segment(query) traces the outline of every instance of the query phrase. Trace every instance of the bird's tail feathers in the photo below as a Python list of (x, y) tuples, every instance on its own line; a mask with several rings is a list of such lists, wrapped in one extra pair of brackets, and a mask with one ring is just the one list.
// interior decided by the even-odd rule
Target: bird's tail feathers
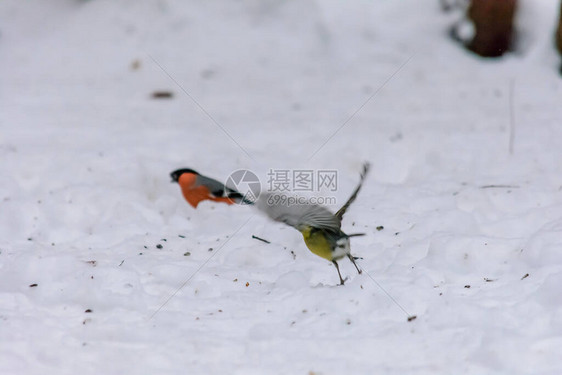
[(232, 200), (236, 203), (240, 204), (253, 205), (255, 201), (253, 201), (246, 196), (237, 191), (232, 191), (228, 193), (227, 192), (227, 197)]

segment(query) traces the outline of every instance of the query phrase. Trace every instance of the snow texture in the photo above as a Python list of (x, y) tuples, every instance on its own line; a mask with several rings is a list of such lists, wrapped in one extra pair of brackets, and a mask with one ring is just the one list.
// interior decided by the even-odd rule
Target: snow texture
[[(552, 37), (558, 16), (557, 1), (522, 0), (518, 17), (520, 50), (495, 61), (475, 57), (448, 39), (446, 30), (459, 16), (440, 12), (438, 1), (299, 1), (247, 0), (243, 1), (7, 0), (0, 2), (0, 315), (0, 374), (559, 374), (562, 358), (562, 89)], [(297, 230), (266, 219), (247, 206), (227, 206), (206, 201), (193, 211), (167, 174), (185, 166), (222, 180), (238, 169), (252, 169), (266, 183), (269, 168), (338, 170), (337, 204), (342, 205), (357, 182), (363, 161), (373, 164), (360, 196), (342, 220), (345, 233), (364, 232), (368, 235), (351, 239), (352, 250), (365, 272), (359, 276), (349, 261), (340, 261), (347, 284), (339, 287), (335, 267), (307, 250)], [(172, 98), (152, 98), (155, 92), (172, 92)]]

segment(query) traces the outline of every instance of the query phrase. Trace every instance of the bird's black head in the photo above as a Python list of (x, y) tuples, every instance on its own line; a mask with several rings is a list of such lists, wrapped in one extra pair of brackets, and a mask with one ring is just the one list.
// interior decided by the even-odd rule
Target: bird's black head
[(178, 182), (178, 180), (182, 174), (186, 173), (190, 173), (198, 175), (199, 173), (191, 169), (187, 168), (182, 168), (184, 169), (179, 169), (174, 171), (170, 173), (171, 179), (172, 177), (172, 182)]

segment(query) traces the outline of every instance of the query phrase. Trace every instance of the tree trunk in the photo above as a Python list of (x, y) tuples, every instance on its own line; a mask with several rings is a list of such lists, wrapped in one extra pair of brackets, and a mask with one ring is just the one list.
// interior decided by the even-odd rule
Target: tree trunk
[(478, 55), (485, 57), (499, 57), (509, 50), (513, 39), (513, 22), (516, 6), (516, 0), (471, 0), (467, 13), (467, 17), (474, 23), (475, 31), (474, 37), (467, 47)]
[(558, 20), (558, 29), (556, 29), (556, 48), (558, 48), (558, 53), (559, 51), (561, 55), (562, 53), (562, 2), (560, 2), (560, 17)]

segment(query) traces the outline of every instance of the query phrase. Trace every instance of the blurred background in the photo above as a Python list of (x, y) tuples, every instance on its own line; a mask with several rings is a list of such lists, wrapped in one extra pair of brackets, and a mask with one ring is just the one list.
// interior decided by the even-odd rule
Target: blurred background
[[(273, 373), (325, 374), (336, 373), (465, 373), (554, 374), (559, 370), (562, 329), (560, 309), (562, 205), (562, 104), (560, 0), (235, 0), (231, 1), (113, 0), (1, 0), (0, 9), (0, 373), (26, 374), (221, 373), (254, 374)], [(342, 274), (353, 275), (343, 288), (335, 287), (335, 270), (306, 249), (298, 232), (253, 214), (250, 207), (235, 207), (205, 202), (195, 210), (184, 201), (177, 185), (170, 183), (169, 172), (186, 166), (223, 182), (234, 170), (253, 170), (266, 185), (268, 169), (337, 170), (338, 190), (332, 193), (341, 205), (355, 186), (364, 161), (371, 161), (371, 172), (358, 199), (344, 220), (342, 230), (368, 234), (354, 239), (352, 249), (366, 273), (360, 276), (343, 264)], [(253, 235), (270, 240), (270, 245), (253, 239)]]
[[(423, 129), (431, 127), (460, 132), (483, 127), (494, 133), (505, 132), (506, 137), (496, 139), (495, 144), (514, 149), (509, 144), (510, 104), (515, 110), (523, 137), (527, 116), (540, 123), (546, 115), (541, 107), (559, 105), (559, 7), (557, 1), (465, 1), (461, 0), (395, 1), (214, 1), (202, 2), (150, 1), (56, 0), (48, 2), (7, 0), (1, 3), (0, 46), (3, 51), (1, 104), (4, 149), (21, 137), (37, 138), (38, 144), (28, 146), (38, 148), (48, 136), (61, 150), (81, 146), (74, 140), (67, 145), (65, 133), (83, 132), (99, 144), (93, 149), (82, 147), (90, 159), (128, 147), (143, 160), (149, 150), (154, 159), (209, 165), (221, 160), (221, 173), (263, 162), (270, 154), (287, 164), (317, 163), (327, 157), (343, 165), (371, 156), (370, 147), (380, 148), (375, 159), (381, 179), (394, 182), (403, 180), (411, 163), (406, 159), (420, 157), (413, 148), (425, 155)], [(388, 157), (405, 152), (387, 168)], [(55, 128), (65, 132), (60, 136), (52, 134)], [(400, 141), (405, 141), (408, 150), (401, 150)], [(341, 138), (352, 137), (354, 146)], [(205, 152), (195, 146), (205, 144)]]

